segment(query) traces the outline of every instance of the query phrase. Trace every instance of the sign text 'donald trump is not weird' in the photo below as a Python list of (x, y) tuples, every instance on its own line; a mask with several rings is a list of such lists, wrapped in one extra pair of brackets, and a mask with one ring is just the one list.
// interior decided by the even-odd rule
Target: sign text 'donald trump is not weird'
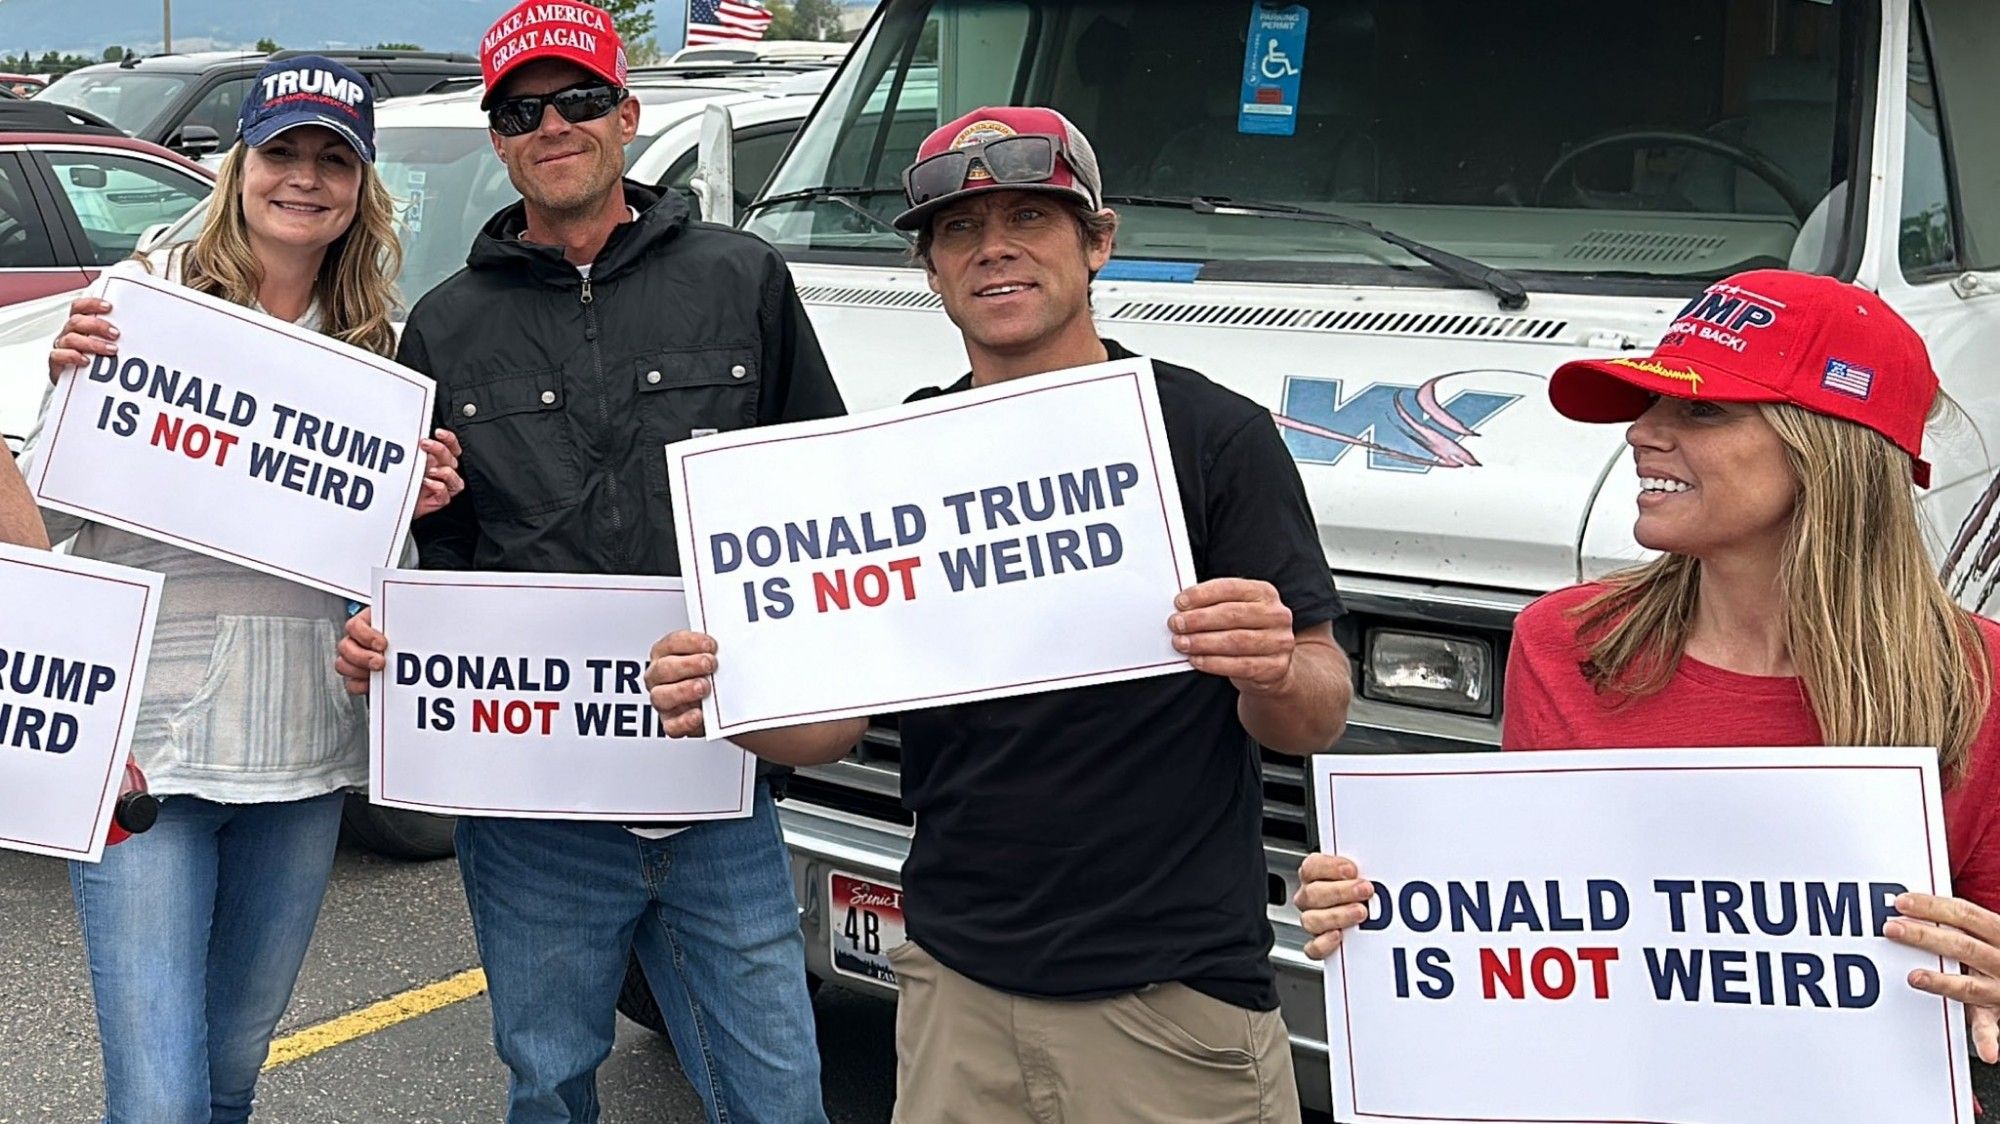
[(718, 641), (719, 669), (703, 708), (710, 733), (718, 735), (1186, 671), (1167, 629), (1175, 595), (1195, 582), (1184, 517), (1150, 363), (1139, 358), (1020, 379), (857, 416), (728, 433), (668, 446), (668, 467), (693, 622)]
[(160, 574), (0, 543), (0, 847), (94, 863), (101, 855), (138, 714), (164, 578)]
[(1817, 1124), (1968, 1124), (1972, 1119), (1963, 1008), (1907, 985), (1910, 970), (1957, 968), (1881, 935), (1901, 892), (1951, 893), (1934, 750), (1840, 749), (1621, 750), (1314, 758), (1321, 849), (1353, 858), (1376, 889), (1371, 916), (1325, 965), (1330, 1055), (1337, 1116), (1350, 1121), (1689, 1122), (1813, 1121)]
[(679, 578), (426, 571), (376, 571), (375, 623), (391, 638), (387, 669), (371, 678), (371, 800), (389, 806), (440, 813), (631, 822), (739, 818), (752, 813), (755, 759), (729, 742), (667, 737), (642, 681), (651, 646), (662, 635), (688, 625)]
[(62, 376), (27, 471), (30, 485), (42, 505), (361, 601), (369, 599), (371, 568), (396, 564), (418, 496), (434, 389), (433, 381), (372, 353), (149, 275), (137, 262), (107, 269), (92, 293), (112, 303), (120, 351)]

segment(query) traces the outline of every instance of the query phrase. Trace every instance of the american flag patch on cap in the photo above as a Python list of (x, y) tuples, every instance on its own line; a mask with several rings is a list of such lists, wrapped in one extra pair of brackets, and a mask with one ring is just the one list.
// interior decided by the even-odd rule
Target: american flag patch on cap
[(1870, 395), (1874, 373), (1871, 368), (1852, 365), (1837, 359), (1829, 359), (1822, 381), (1823, 387), (1854, 398), (1866, 400)]

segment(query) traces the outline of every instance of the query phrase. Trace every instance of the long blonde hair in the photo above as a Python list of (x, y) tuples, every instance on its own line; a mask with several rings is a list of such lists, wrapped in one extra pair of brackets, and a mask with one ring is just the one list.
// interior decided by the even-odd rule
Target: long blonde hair
[[(1760, 407), (1784, 444), (1800, 492), (1779, 567), (1788, 648), (1826, 745), (1936, 745), (1947, 784), (1961, 774), (1990, 702), (1993, 668), (1972, 615), (1952, 601), (1931, 565), (1912, 494), (1909, 457), (1881, 435), (1858, 425), (1785, 404)], [(1669, 554), (1606, 578), (1607, 590), (1573, 611), (1588, 653), (1580, 668), (1595, 690), (1637, 698), (1662, 690), (1673, 675), (1689, 638), (1699, 591), (1701, 563), (1692, 557)]]
[[(395, 230), (394, 204), (373, 165), (363, 162), (356, 214), (348, 230), (330, 245), (314, 286), (314, 297), (321, 311), (321, 333), (381, 355), (392, 355), (397, 348), (393, 321), (398, 305), (394, 279), (401, 269), (402, 249)], [(211, 198), (214, 202), (198, 237), (182, 252), (180, 281), (189, 287), (243, 306), (255, 302), (262, 280), (262, 270), (250, 243), (241, 194), (248, 148), (239, 141), (224, 158)]]

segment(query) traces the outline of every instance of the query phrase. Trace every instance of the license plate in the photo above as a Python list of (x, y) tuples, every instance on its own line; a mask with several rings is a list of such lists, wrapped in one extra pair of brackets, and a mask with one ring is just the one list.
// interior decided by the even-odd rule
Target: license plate
[(837, 972), (893, 986), (897, 982), (886, 953), (905, 940), (901, 888), (833, 871), (829, 876), (829, 902), (831, 909), (829, 939), (832, 966)]

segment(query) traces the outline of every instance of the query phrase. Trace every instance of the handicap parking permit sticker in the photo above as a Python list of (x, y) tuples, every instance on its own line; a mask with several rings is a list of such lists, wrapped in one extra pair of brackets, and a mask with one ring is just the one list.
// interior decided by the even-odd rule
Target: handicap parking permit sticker
[(1241, 92), (1238, 132), (1249, 135), (1292, 136), (1296, 130), (1309, 13), (1304, 6), (1271, 7), (1260, 1), (1253, 5), (1246, 47), (1246, 61)]

